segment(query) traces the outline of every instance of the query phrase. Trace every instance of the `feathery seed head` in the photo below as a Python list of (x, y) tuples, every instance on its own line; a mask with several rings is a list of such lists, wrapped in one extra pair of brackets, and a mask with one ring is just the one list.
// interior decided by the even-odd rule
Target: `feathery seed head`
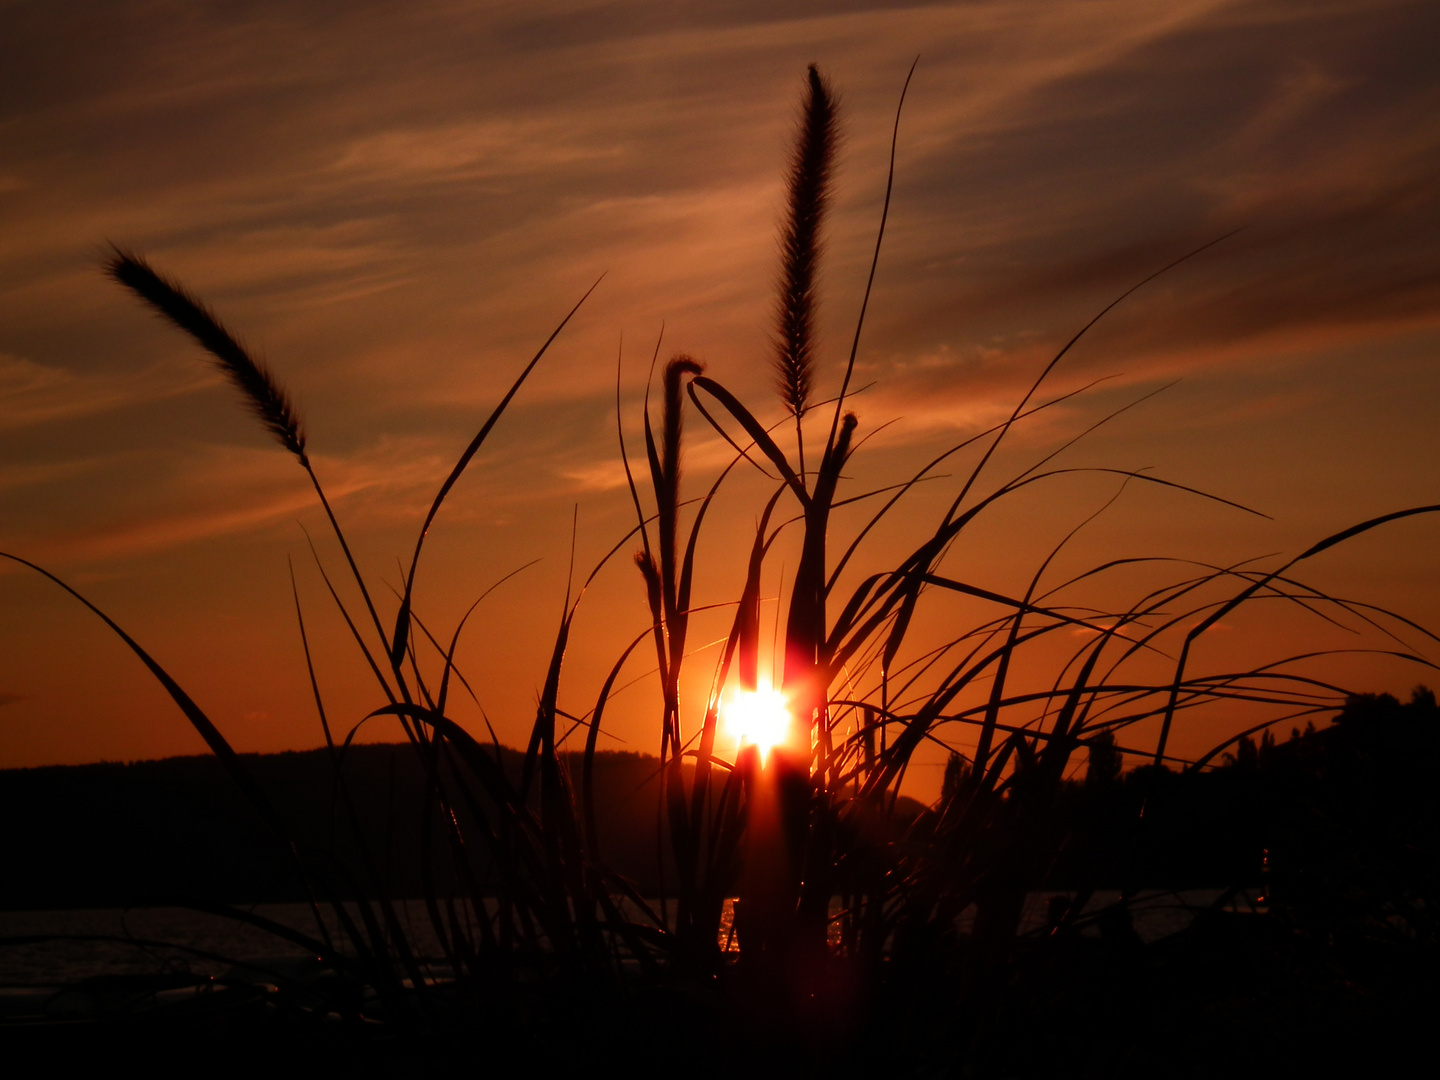
[(820, 231), (830, 198), (829, 188), (837, 138), (837, 106), (833, 90), (812, 63), (809, 68), (806, 98), (789, 170), (787, 216), (780, 234), (782, 262), (776, 309), (776, 377), (782, 400), (795, 416), (803, 415), (809, 400), (813, 378), (813, 343), (818, 263), (821, 248)]
[(245, 396), (250, 408), (272, 434), (308, 469), (303, 426), (299, 414), (285, 390), (263, 362), (251, 356), (242, 345), (207, 307), (178, 284), (157, 272), (141, 257), (113, 245), (105, 264), (105, 273), (144, 300), (157, 314), (188, 334), (210, 353), (213, 362)]

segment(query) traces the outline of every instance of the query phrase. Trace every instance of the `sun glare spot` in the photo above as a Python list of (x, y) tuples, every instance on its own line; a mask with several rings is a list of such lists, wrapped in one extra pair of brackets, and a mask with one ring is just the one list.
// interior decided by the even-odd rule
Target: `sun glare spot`
[(742, 746), (754, 744), (765, 757), (773, 747), (789, 739), (792, 720), (785, 696), (779, 691), (765, 686), (753, 691), (737, 690), (723, 708), (723, 717), (730, 732)]

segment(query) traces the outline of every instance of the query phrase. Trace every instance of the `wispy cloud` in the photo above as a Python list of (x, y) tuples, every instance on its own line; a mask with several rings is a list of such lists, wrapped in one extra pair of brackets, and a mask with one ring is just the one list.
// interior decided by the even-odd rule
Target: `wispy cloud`
[(527, 122), (510, 119), (451, 123), (443, 126), (388, 130), (363, 136), (347, 145), (330, 168), (341, 177), (368, 184), (456, 183), (508, 178), (518, 179), (564, 167), (587, 164), (621, 155), (620, 147), (586, 145), (586, 129), (550, 118)]
[(0, 353), (0, 431), (99, 415), (139, 404), (185, 396), (219, 381), (216, 377), (194, 367), (171, 364), (155, 365), (143, 371), (120, 374), (82, 374)]

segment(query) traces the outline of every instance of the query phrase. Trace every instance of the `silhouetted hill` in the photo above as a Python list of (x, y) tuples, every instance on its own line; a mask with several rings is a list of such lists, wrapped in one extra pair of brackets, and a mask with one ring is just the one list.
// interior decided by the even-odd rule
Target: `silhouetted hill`
[[(1046, 825), (1064, 838), (1042, 884), (1052, 888), (1263, 886), (1300, 918), (1417, 926), (1440, 905), (1440, 711), (1431, 692), (1421, 690), (1406, 705), (1389, 696), (1356, 696), (1331, 726), (1282, 740), (1243, 741), (1222, 767), (1190, 775), (1144, 767), (1124, 774), (1096, 769), (1096, 781), (1065, 786)], [(0, 770), (0, 908), (102, 906), (198, 899), (227, 902), (299, 900), (305, 895), (290, 858), (211, 755), (131, 763)], [(412, 897), (424, 894), (422, 829), (424, 770), (408, 744), (353, 745), (345, 754), (344, 777), (379, 879), (390, 896)], [(316, 872), (337, 895), (354, 896), (364, 860), (337, 793), (326, 750), (242, 757), (287, 824)], [(645, 754), (598, 753), (595, 764), (597, 822), (603, 860), (648, 893), (659, 889), (657, 828), (658, 760)], [(431, 870), (438, 890), (453, 888), (453, 869), (436, 830)], [(506, 772), (518, 780), (522, 754), (503, 748), (499, 755)], [(487, 853), (471, 849), (472, 864), (483, 874)], [(451, 802), (464, 825), (470, 812), (458, 797)], [(923, 808), (904, 800), (912, 817)], [(578, 776), (579, 760), (564, 759)], [(455, 779), (441, 777), (453, 794)]]
[[(100, 906), (199, 899), (226, 902), (301, 900), (305, 895), (289, 856), (215, 758), (209, 755), (137, 762), (0, 770), (0, 813), (7, 824), (0, 834), (0, 907), (11, 909)], [(385, 891), (396, 897), (422, 896), (423, 765), (408, 743), (351, 746), (345, 754), (342, 774)], [(242, 756), (243, 762), (281, 814), (309, 860), (339, 895), (354, 895), (361, 858), (356, 836), (337, 793), (327, 750)], [(600, 752), (595, 761), (597, 824), (605, 860), (647, 890), (657, 886), (656, 802), (658, 761), (638, 753)], [(443, 845), (437, 839), (433, 861), (436, 884), (443, 891), (453, 878)], [(518, 779), (522, 754), (504, 747), (499, 753), (506, 772)], [(464, 800), (455, 799), (455, 813), (468, 817)], [(470, 852), (482, 872), (486, 853)]]

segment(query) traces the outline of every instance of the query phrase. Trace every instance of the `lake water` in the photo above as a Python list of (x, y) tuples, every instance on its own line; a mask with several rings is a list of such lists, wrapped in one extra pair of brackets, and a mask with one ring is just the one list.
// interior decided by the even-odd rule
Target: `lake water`
[[(55, 987), (97, 976), (186, 972), (201, 976), (222, 975), (236, 962), (263, 967), (268, 960), (281, 967), (305, 955), (303, 948), (267, 932), (229, 918), (178, 908), (139, 908), (126, 910), (18, 911), (0, 912), (0, 989)], [(1221, 894), (1220, 889), (1141, 894), (1131, 904), (1134, 927), (1143, 940), (1152, 941), (1184, 929), (1199, 911), (1211, 905)], [(397, 907), (408, 938), (423, 956), (441, 955), (422, 901), (407, 901)], [(314, 915), (304, 903), (255, 906), (253, 912), (313, 937), (317, 934)], [(1028, 897), (1022, 930), (1043, 929), (1052, 892), (1035, 892)], [(1119, 900), (1118, 892), (1097, 892), (1085, 911), (1095, 912)], [(735, 948), (729, 932), (731, 909), (727, 902), (719, 940)], [(342, 938), (332, 915), (326, 919), (337, 942)], [(1242, 896), (1239, 909), (1245, 910), (1250, 901)], [(1082, 925), (1081, 933), (1094, 933), (1094, 927)], [(968, 919), (962, 915), (959, 928), (965, 930)], [(49, 939), (16, 942), (17, 937)]]

